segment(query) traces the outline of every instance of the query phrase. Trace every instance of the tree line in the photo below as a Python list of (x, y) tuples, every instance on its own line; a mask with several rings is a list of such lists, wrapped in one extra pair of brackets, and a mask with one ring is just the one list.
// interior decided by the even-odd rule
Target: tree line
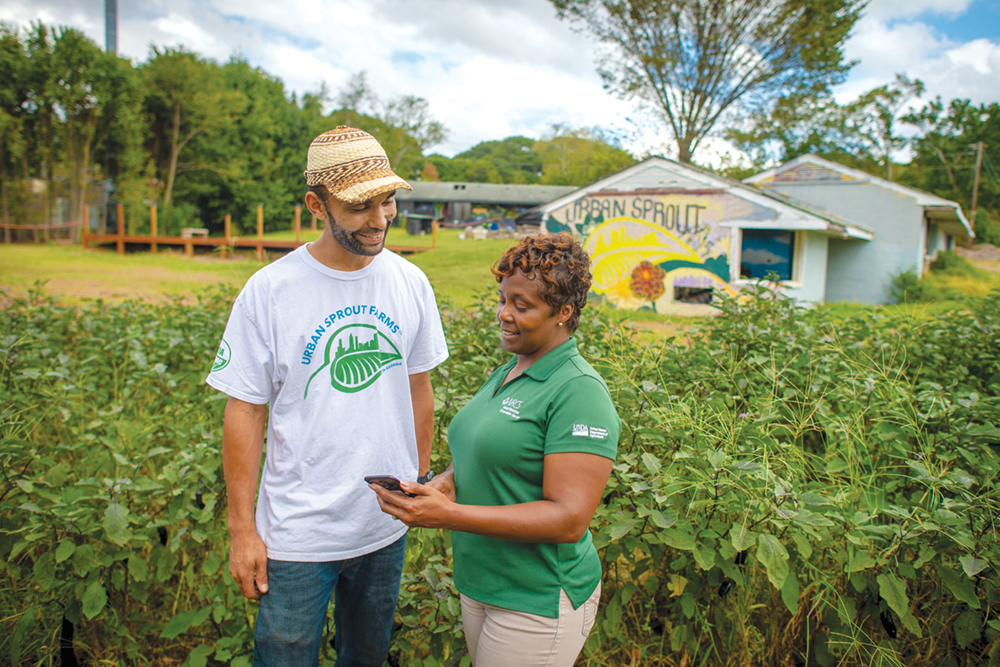
[[(83, 204), (109, 200), (124, 203), (130, 231), (143, 231), (150, 203), (158, 203), (161, 231), (174, 234), (184, 225), (220, 230), (223, 217), (231, 213), (237, 231), (253, 232), (257, 204), (265, 204), (265, 229), (288, 228), (293, 206), (301, 200), (305, 147), (318, 133), (344, 123), (370, 131), (384, 145), (395, 169), (406, 179), (583, 186), (632, 164), (636, 159), (600, 129), (554, 125), (540, 140), (519, 136), (481, 143), (451, 158), (429, 152), (447, 138), (448, 129), (431, 114), (427, 101), (411, 94), (382, 100), (362, 72), (355, 73), (336, 94), (324, 87), (299, 96), (286, 90), (282, 82), (236, 55), (223, 65), (184, 49), (152, 47), (147, 61), (137, 64), (103, 50), (78, 30), (34, 24), (25, 31), (0, 23), (0, 196), (4, 223), (52, 221), (52, 208), (63, 202), (69, 219), (81, 218)], [(706, 136), (725, 137), (750, 159), (721, 167), (724, 175), (742, 177), (809, 152), (957, 201), (969, 212), (979, 162), (977, 237), (1000, 245), (1000, 105), (936, 99), (917, 106), (924, 85), (903, 75), (846, 103), (838, 103), (830, 88), (843, 80), (852, 63), (843, 61), (841, 48), (861, 9), (855, 0), (744, 0), (734, 3), (694, 0), (666, 4), (647, 0), (595, 0), (591, 2), (554, 2), (560, 15), (589, 29), (607, 48), (600, 70), (610, 90), (644, 105), (654, 131), (666, 129), (675, 136), (677, 158), (687, 162)], [(753, 14), (753, 40), (748, 37), (746, 15)], [(913, 158), (904, 165), (896, 161), (907, 150)]]
[(130, 231), (145, 231), (149, 205), (156, 202), (161, 233), (175, 233), (185, 225), (220, 230), (225, 214), (231, 214), (236, 229), (247, 233), (256, 228), (255, 208), (264, 203), (266, 230), (288, 228), (293, 208), (302, 199), (305, 150), (313, 137), (340, 124), (351, 124), (372, 133), (385, 148), (394, 168), (407, 179), (583, 185), (634, 162), (630, 154), (610, 143), (599, 131), (556, 126), (541, 142), (522, 137), (483, 143), (453, 158), (424, 154), (447, 137), (447, 128), (431, 115), (427, 101), (413, 95), (381, 100), (360, 71), (335, 96), (326, 88), (299, 96), (286, 90), (282, 82), (236, 55), (223, 65), (185, 49), (152, 47), (148, 59), (139, 64), (105, 51), (76, 29), (35, 23), (25, 31), (0, 23), (0, 119), (0, 199), (4, 223), (51, 222), (55, 205), (62, 202), (68, 219), (81, 219), (85, 206), (101, 199), (124, 203)]

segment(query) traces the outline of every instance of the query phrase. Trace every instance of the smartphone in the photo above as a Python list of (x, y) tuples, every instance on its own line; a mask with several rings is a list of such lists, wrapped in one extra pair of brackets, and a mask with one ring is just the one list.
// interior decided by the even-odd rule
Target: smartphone
[(395, 477), (390, 475), (373, 475), (364, 477), (365, 482), (381, 486), (391, 492), (397, 492), (409, 497), (416, 497), (416, 494), (412, 494), (405, 491), (401, 488), (399, 480)]

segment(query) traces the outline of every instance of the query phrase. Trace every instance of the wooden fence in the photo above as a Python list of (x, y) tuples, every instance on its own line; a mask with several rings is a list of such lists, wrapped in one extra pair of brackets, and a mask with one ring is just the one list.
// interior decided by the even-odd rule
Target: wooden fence
[[(183, 228), (181, 236), (159, 236), (157, 226), (157, 210), (155, 205), (150, 207), (150, 235), (130, 235), (125, 233), (124, 209), (121, 203), (116, 206), (117, 234), (93, 234), (84, 226), (81, 245), (86, 248), (92, 245), (115, 242), (117, 254), (125, 254), (125, 244), (149, 245), (151, 253), (156, 254), (160, 246), (183, 246), (185, 255), (194, 256), (194, 246), (213, 246), (219, 248), (221, 258), (225, 258), (232, 249), (240, 247), (255, 248), (255, 255), (259, 262), (264, 260), (264, 250), (292, 250), (304, 244), (301, 238), (301, 205), (295, 207), (294, 223), (295, 241), (265, 239), (263, 229), (263, 205), (257, 206), (257, 234), (255, 238), (245, 238), (232, 235), (231, 215), (224, 216), (224, 237), (208, 237), (208, 230), (199, 228)], [(390, 250), (402, 254), (411, 254), (436, 248), (437, 223), (432, 223), (432, 242), (430, 247), (400, 246), (385, 246)], [(316, 220), (314, 216), (311, 229), (316, 231)]]

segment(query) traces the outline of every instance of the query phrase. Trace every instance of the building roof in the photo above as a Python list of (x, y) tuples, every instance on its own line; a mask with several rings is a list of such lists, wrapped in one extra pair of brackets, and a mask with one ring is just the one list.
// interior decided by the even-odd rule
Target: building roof
[(743, 182), (754, 186), (771, 188), (782, 183), (845, 185), (871, 184), (914, 200), (917, 206), (923, 207), (928, 217), (944, 224), (953, 223), (954, 231), (962, 231), (970, 236), (974, 236), (971, 226), (965, 217), (958, 203), (851, 168), (814, 155), (803, 155), (776, 167), (747, 178)]
[(524, 213), (518, 219), (519, 224), (530, 218), (544, 219), (550, 212), (587, 195), (609, 195), (629, 193), (660, 194), (691, 192), (705, 193), (724, 192), (776, 211), (778, 217), (768, 220), (730, 220), (723, 224), (730, 227), (799, 230), (810, 230), (844, 238), (871, 240), (874, 236), (871, 231), (798, 201), (715, 174), (694, 166), (659, 157), (652, 157)]
[(466, 202), (480, 204), (515, 205), (539, 205), (577, 190), (576, 186), (559, 186), (454, 182), (410, 181), (413, 191), (399, 190), (395, 193), (397, 200), (406, 201), (453, 202)]

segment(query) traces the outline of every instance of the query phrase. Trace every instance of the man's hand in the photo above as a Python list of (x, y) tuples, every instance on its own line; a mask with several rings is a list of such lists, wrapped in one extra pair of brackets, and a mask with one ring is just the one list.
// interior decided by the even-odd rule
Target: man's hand
[(267, 552), (263, 540), (254, 532), (249, 536), (232, 539), (230, 555), (229, 572), (240, 588), (242, 594), (248, 599), (259, 600), (262, 594), (268, 593), (267, 566)]

